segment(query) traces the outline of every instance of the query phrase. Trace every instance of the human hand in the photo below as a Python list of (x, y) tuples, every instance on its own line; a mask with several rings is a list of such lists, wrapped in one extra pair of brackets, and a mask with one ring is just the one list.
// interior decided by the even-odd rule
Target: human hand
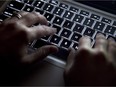
[(76, 52), (73, 48), (71, 51), (68, 57), (68, 59), (64, 74), (64, 77), (66, 85), (86, 85), (84, 86), (90, 85), (94, 85), (92, 86), (99, 85), (116, 85), (116, 53), (116, 42), (112, 39), (106, 40), (104, 36), (102, 34), (98, 34), (96, 38), (96, 42), (94, 48), (91, 48), (91, 41), (89, 37), (82, 37), (79, 42), (79, 47), (77, 51)]
[[(54, 46), (50, 45), (46, 46), (44, 46), (38, 49), (35, 53), (31, 54), (27, 54), (27, 46), (29, 42), (35, 39), (37, 39), (43, 36), (50, 35), (54, 34), (56, 31), (56, 29), (47, 26), (47, 23), (48, 25), (46, 18), (38, 13), (36, 12), (30, 12), (32, 13), (24, 12), (23, 12), (18, 13), (22, 15), (23, 16), (19, 19), (16, 17), (12, 17), (8, 19), (7, 19), (2, 23), (0, 25), (0, 57), (1, 61), (3, 60), (8, 63), (15, 64), (30, 64), (36, 61), (36, 62), (41, 60), (43, 59), (50, 54), (58, 51), (58, 48)], [(34, 26), (32, 27), (33, 23), (34, 25), (35, 23), (39, 23), (43, 25)]]

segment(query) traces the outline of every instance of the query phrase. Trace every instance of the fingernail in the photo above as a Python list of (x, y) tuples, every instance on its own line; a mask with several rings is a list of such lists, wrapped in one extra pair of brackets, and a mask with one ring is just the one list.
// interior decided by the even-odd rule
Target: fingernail
[(90, 36), (84, 35), (84, 37), (90, 39)]
[(98, 33), (97, 36), (104, 36), (102, 33)]

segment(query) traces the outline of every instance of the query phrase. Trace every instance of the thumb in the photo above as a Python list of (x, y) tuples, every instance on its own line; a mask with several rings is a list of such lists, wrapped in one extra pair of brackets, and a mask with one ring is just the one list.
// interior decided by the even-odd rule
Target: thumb
[(58, 48), (56, 46), (50, 45), (46, 45), (48, 46), (43, 46), (41, 47), (35, 52), (31, 54), (26, 56), (23, 58), (23, 62), (26, 63), (30, 64), (36, 62), (38, 62), (42, 60), (50, 54), (57, 52), (58, 52)]

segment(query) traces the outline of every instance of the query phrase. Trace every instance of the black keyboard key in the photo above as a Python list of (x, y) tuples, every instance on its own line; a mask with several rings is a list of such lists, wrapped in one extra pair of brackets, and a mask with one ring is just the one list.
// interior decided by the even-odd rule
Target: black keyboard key
[(76, 13), (80, 10), (79, 9), (71, 6), (69, 10)]
[(34, 7), (27, 5), (26, 5), (23, 10), (28, 12), (32, 12), (34, 9)]
[(79, 24), (76, 24), (73, 30), (73, 31), (77, 32), (82, 33), (82, 32), (84, 28), (85, 27)]
[(40, 40), (37, 40), (33, 46), (33, 48), (38, 48), (45, 45), (52, 45), (49, 43), (44, 41), (39, 39)]
[(61, 27), (57, 25), (53, 25), (53, 27), (57, 29), (56, 35), (57, 34), (60, 32), (61, 28)]
[(83, 36), (81, 34), (77, 33), (74, 32), (74, 33), (71, 38), (71, 40), (76, 41), (74, 42), (79, 42), (79, 39)]
[(0, 22), (1, 22), (8, 18), (9, 17), (3, 14), (1, 14), (0, 17)]
[(58, 35), (53, 35), (50, 41), (50, 42), (55, 44), (58, 45), (61, 40), (61, 37), (57, 36)]
[(114, 21), (113, 23), (113, 27), (114, 25), (116, 28), (116, 21)]
[(84, 18), (83, 16), (76, 14), (73, 20), (74, 21), (80, 23), (81, 23)]
[(7, 7), (4, 11), (3, 13), (7, 15), (11, 16), (15, 13), (13, 12), (19, 12), (11, 8)]
[(81, 9), (80, 14), (85, 16), (89, 16), (89, 12), (82, 10)]
[(69, 48), (72, 42), (66, 39), (63, 39), (62, 44), (61, 42), (61, 47), (68, 48)]
[(58, 5), (58, 1), (55, 0), (51, 0), (48, 2), (54, 5)]
[(85, 28), (87, 29), (85, 30), (84, 35), (88, 35), (87, 36), (93, 37), (93, 36), (95, 32), (96, 31), (89, 28)]
[(57, 6), (53, 12), (55, 14), (61, 16), (64, 10), (58, 7)]
[(109, 35), (108, 34), (108, 39), (111, 38), (113, 38), (116, 42), (116, 37)]
[(51, 21), (54, 16), (53, 14), (46, 12), (44, 15), (48, 21)]
[(57, 16), (56, 16), (54, 20), (53, 21), (54, 25), (55, 24), (61, 25), (63, 21), (63, 19)]
[(63, 27), (70, 29), (71, 29), (74, 23), (68, 20), (64, 20), (66, 21), (64, 22)]
[(100, 16), (99, 16), (95, 14), (91, 14), (90, 18), (98, 20), (100, 19)]
[(45, 10), (49, 12), (51, 12), (54, 7), (53, 5), (47, 3), (46, 5), (45, 3), (45, 7), (44, 5), (43, 10)]
[(78, 49), (78, 43), (74, 43), (72, 47), (76, 50)]
[(101, 21), (102, 22), (110, 24), (110, 23), (113, 21), (107, 18), (105, 18), (103, 17)]
[(51, 37), (49, 36), (46, 36), (42, 37), (42, 39), (47, 40)]
[(60, 3), (59, 7), (66, 9), (68, 9), (69, 6), (68, 5), (64, 3)]
[(35, 11), (40, 13), (41, 14), (45, 13), (44, 12), (44, 11), (38, 8), (36, 9), (35, 10)]
[(40, 1), (36, 0), (38, 1), (35, 1), (35, 3), (33, 5), (39, 8), (43, 8), (42, 7), (44, 4), (44, 2)]
[(63, 16), (64, 18), (71, 19), (73, 16), (75, 14), (69, 11), (66, 11)]
[(17, 1), (11, 1), (9, 5), (9, 6), (14, 8), (20, 10), (23, 8), (24, 5), (25, 4)]
[(98, 30), (103, 31), (103, 30), (105, 26), (105, 24), (100, 22), (96, 22), (96, 23), (93, 29), (94, 29)]
[(62, 31), (60, 36), (62, 36), (68, 38), (69, 38), (70, 34), (71, 36), (71, 31), (66, 29), (62, 29), (64, 30)]
[(113, 26), (108, 25), (105, 30), (105, 31), (103, 32), (108, 33), (112, 35), (115, 33), (116, 29), (116, 27), (111, 27)]
[(87, 18), (86, 18), (83, 24), (90, 27), (93, 25), (94, 21), (94, 20)]

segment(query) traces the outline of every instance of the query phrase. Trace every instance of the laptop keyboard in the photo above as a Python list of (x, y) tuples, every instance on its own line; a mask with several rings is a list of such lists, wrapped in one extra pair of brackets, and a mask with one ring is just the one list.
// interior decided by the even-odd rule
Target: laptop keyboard
[[(97, 33), (101, 33), (103, 34), (108, 38), (112, 37), (113, 38), (116, 40), (116, 20), (112, 20), (108, 18), (104, 17), (101, 16), (94, 13), (83, 10), (77, 7), (74, 7), (65, 3), (60, 2), (57, 0), (14, 0), (16, 1), (11, 1), (9, 5), (7, 5), (6, 9), (1, 13), (0, 17), (0, 21), (2, 21), (6, 19), (7, 18), (12, 16), (14, 11), (18, 12), (23, 10), (24, 11), (30, 12), (34, 11), (38, 12), (46, 17), (49, 23), (49, 26), (56, 28), (57, 28), (57, 32), (55, 35), (42, 37), (41, 39), (35, 40), (28, 45), (34, 49), (40, 48), (39, 47), (44, 45), (51, 44), (55, 45), (59, 47), (59, 52), (54, 54), (53, 55), (64, 60), (66, 60), (67, 57), (69, 52), (68, 53), (68, 48), (71, 47), (73, 47), (76, 51), (78, 48), (78, 43), (80, 38), (84, 35), (90, 36), (92, 41), (92, 46), (93, 46), (95, 42), (95, 38)], [(39, 24), (35, 24), (35, 26), (37, 25)]]

